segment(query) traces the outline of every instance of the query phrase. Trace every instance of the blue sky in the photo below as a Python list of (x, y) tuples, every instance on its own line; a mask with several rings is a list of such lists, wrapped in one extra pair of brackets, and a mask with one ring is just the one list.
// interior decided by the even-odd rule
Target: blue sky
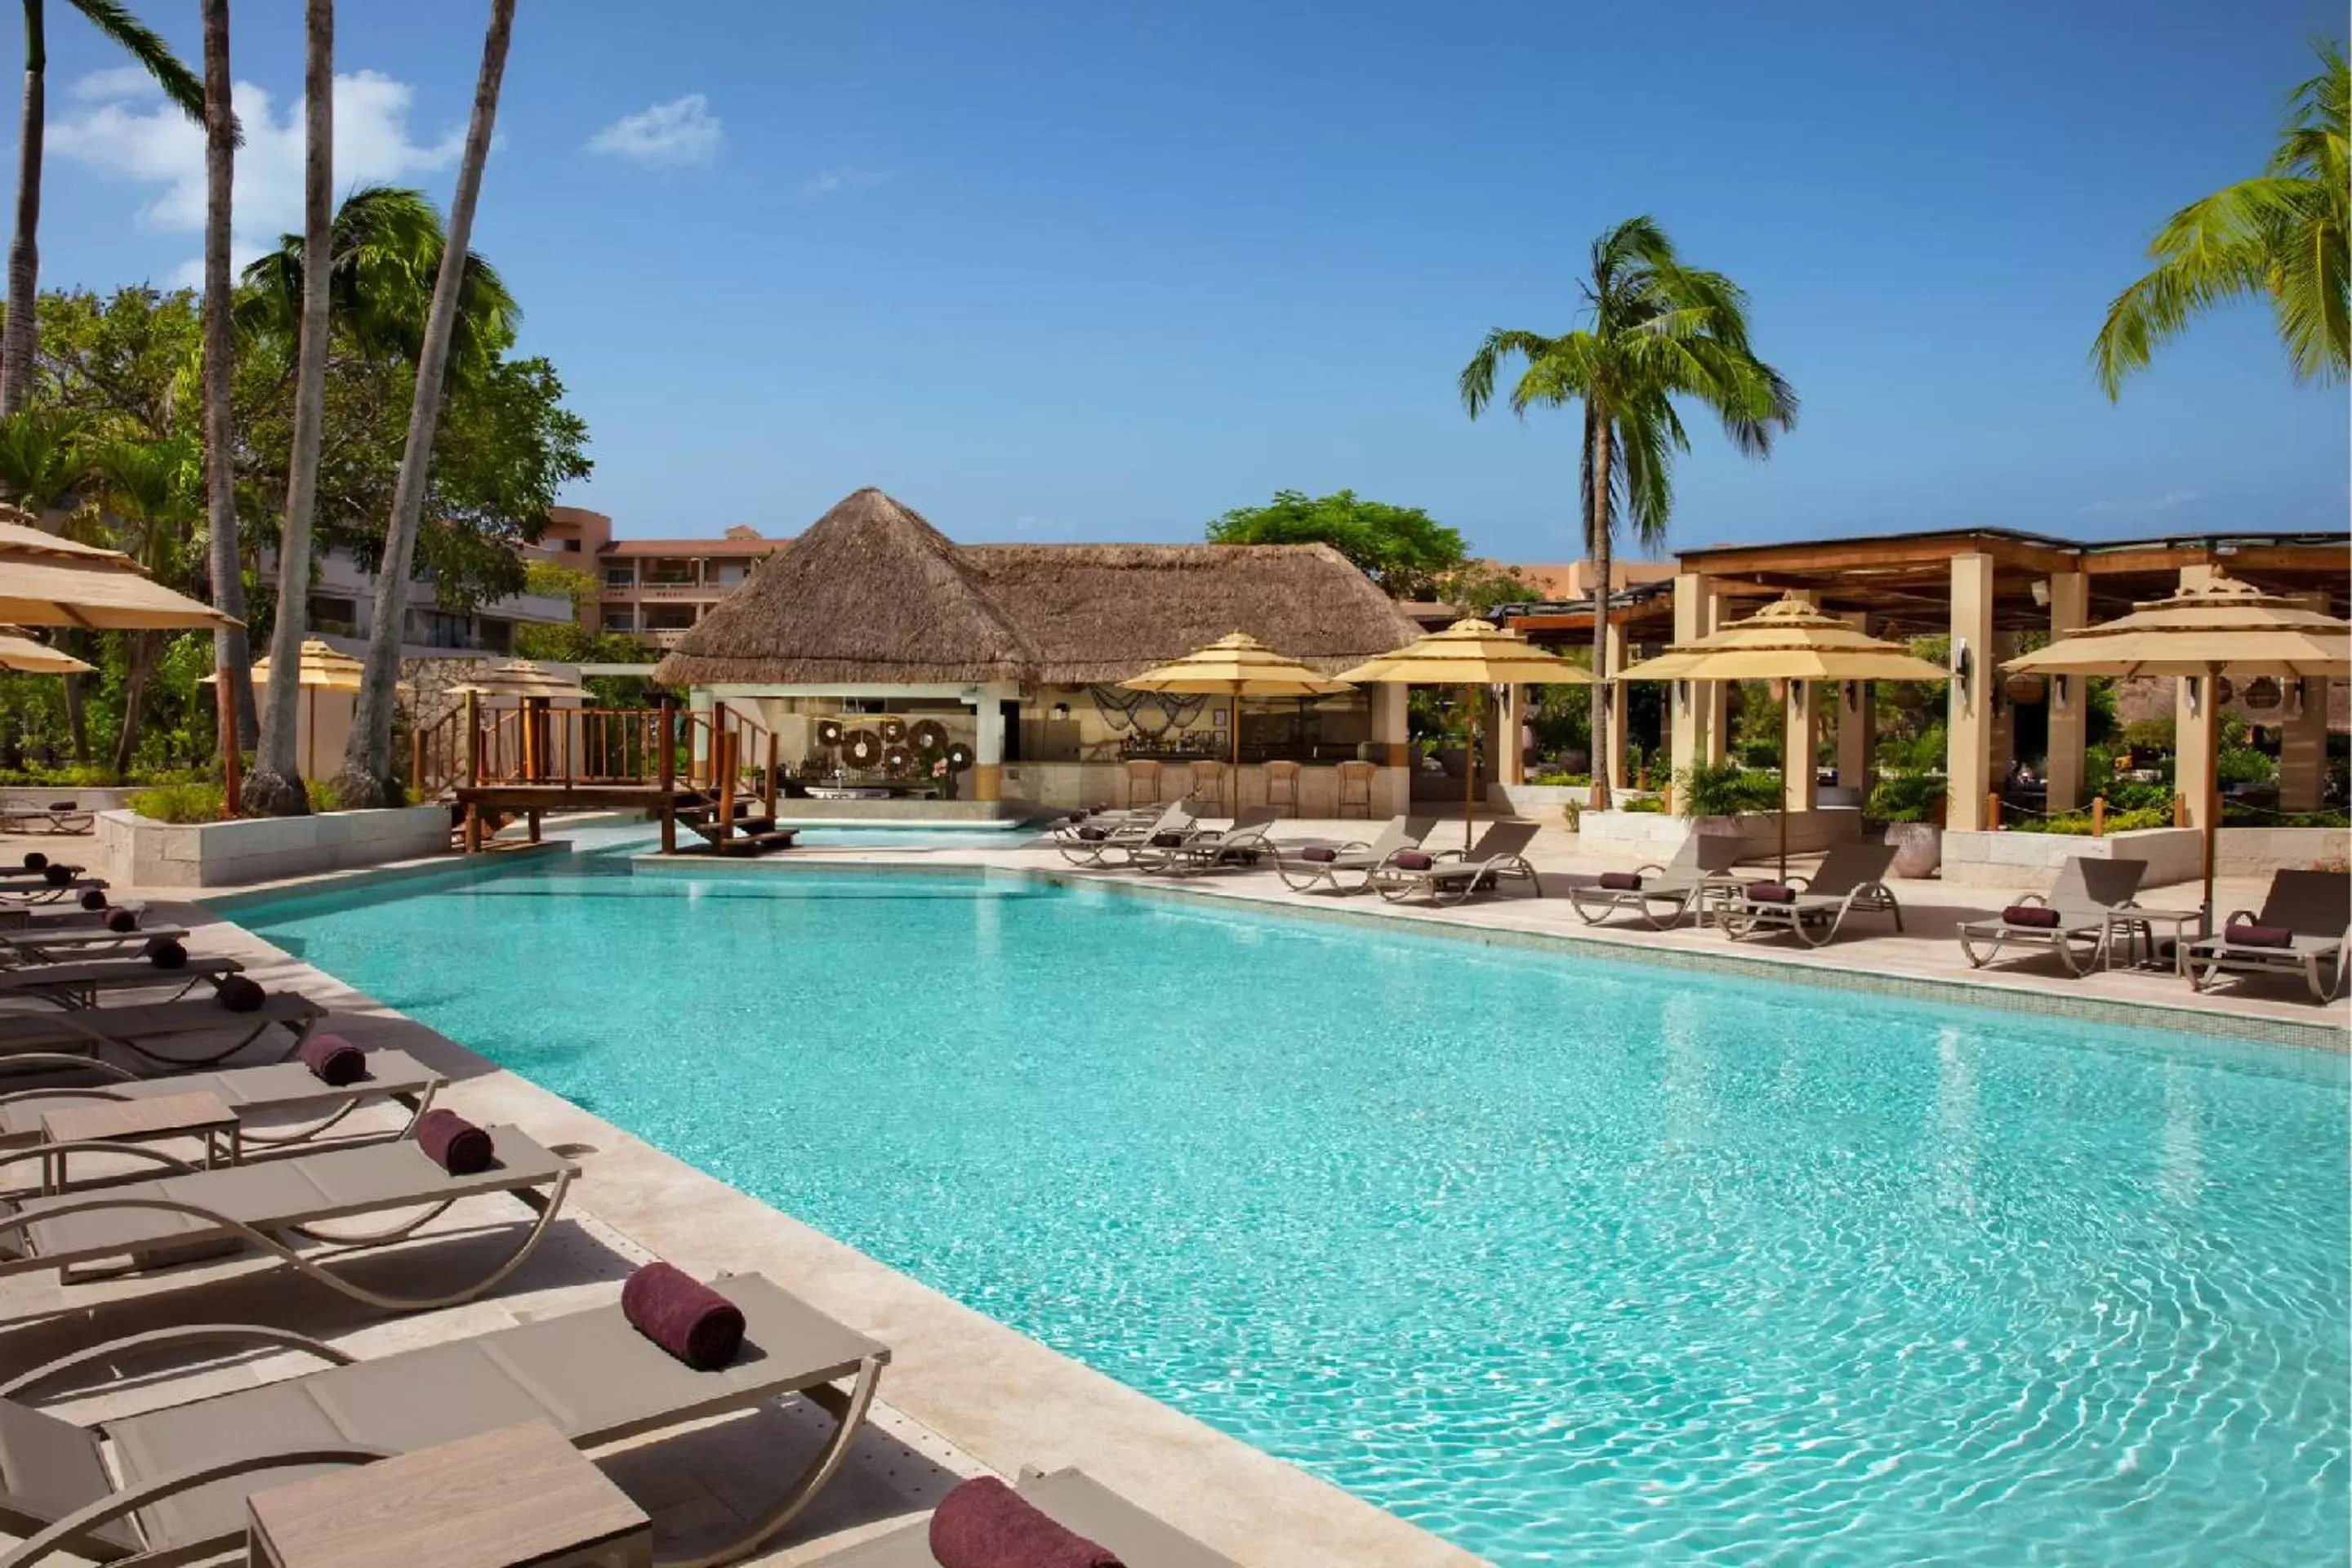
[[(2342, 6), (2313, 3), (1606, 7), (1579, 5), (683, 4), (523, 0), (476, 237), (525, 307), (524, 347), (552, 358), (592, 430), (597, 474), (571, 495), (637, 535), (794, 531), (856, 486), (879, 483), (961, 539), (1191, 539), (1213, 514), (1287, 487), (1419, 504), (1504, 559), (1569, 558), (1574, 416), (1465, 418), (1454, 379), (1488, 326), (1565, 330), (1590, 238), (1622, 216), (1656, 214), (1692, 260), (1728, 271), (1751, 291), (1757, 342), (1803, 395), (1804, 418), (1769, 464), (1743, 462), (1706, 426), (1680, 470), (1675, 544), (1982, 523), (2087, 536), (2346, 527), (2347, 395), (2294, 386), (2260, 308), (2210, 319), (2109, 405), (2084, 359), (2108, 298), (2138, 273), (2147, 235), (2176, 206), (2258, 168), (2314, 34), (2343, 28)], [(200, 247), (199, 147), (113, 77), (105, 46), (64, 6), (54, 6), (43, 281), (98, 286), (184, 277)], [(445, 195), (478, 61), (484, 0), (341, 5), (339, 178), (393, 179)], [(248, 244), (299, 219), (300, 8), (290, 0), (240, 0), (234, 52), (253, 142), (238, 192)], [(144, 5), (194, 59), (194, 7)]]

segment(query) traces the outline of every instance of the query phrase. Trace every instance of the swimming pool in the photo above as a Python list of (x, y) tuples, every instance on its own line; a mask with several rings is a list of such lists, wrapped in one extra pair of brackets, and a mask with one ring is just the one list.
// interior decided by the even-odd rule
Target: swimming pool
[(2343, 1058), (1972, 1012), (960, 873), (628, 878), (555, 860), (474, 879), (244, 905), (238, 921), (608, 1120), (1048, 1344), (1501, 1563), (2343, 1563), (2347, 1539), (2347, 1072)]

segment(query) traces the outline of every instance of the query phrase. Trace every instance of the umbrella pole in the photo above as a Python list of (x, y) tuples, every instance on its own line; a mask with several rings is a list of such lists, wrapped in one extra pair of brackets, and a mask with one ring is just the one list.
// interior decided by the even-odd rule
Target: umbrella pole
[(1468, 714), (1465, 728), (1465, 856), (1473, 845), (1475, 811), (1479, 776), (1477, 726), (1481, 705), (1481, 688), (1473, 684), (1468, 689)]
[(1229, 704), (1229, 722), (1231, 729), (1231, 778), (1230, 816), (1238, 819), (1241, 788), (1240, 779), (1241, 753), (1239, 721), (1239, 708), (1240, 691), (1237, 684)]
[(2218, 767), (2221, 741), (2221, 714), (2218, 705), (2218, 675), (2209, 675), (2204, 681), (2203, 700), (2211, 709), (2212, 720), (2206, 766), (2202, 859), (2201, 934), (2210, 934), (2214, 930), (2215, 905), (2214, 891), (2216, 852), (2221, 805), (2221, 795)]

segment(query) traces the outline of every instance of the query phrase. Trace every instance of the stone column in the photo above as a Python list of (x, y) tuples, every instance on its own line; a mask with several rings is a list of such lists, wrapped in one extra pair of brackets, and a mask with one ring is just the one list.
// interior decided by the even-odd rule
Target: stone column
[(2006, 781), (2015, 752), (2014, 704), (2005, 690), (2006, 675), (1999, 666), (2017, 653), (2017, 639), (2013, 634), (1996, 631), (1993, 639), (1993, 655), (1987, 666), (1988, 691), (1993, 701), (1993, 718), (1990, 748), (1989, 774), (1996, 790)]
[[(1607, 776), (1612, 796), (1629, 786), (1626, 766), (1626, 732), (1627, 689), (1623, 682), (1612, 679), (1609, 689), (1609, 702)], [(1596, 672), (1607, 679), (1628, 665), (1622, 626), (1613, 624), (1608, 627), (1606, 641), (1606, 670)]]
[[(2053, 814), (2079, 809), (2084, 805), (2084, 773), (2088, 708), (2085, 676), (2054, 676), (2047, 679), (2048, 752), (2046, 762), (2047, 809)], [(2049, 624), (2053, 639), (2087, 625), (2087, 574), (2064, 572), (2050, 577)]]
[(990, 803), (1003, 799), (1003, 776), (1004, 729), (1000, 695), (992, 689), (985, 689), (974, 702), (975, 717), (974, 766), (971, 771), (971, 798)]
[(1410, 807), (1411, 757), (1408, 716), (1408, 688), (1402, 684), (1382, 682), (1369, 689), (1370, 714), (1369, 757), (1382, 769), (1375, 782), (1375, 808), (1392, 816), (1403, 813)]
[[(1785, 683), (1785, 694), (1781, 704), (1783, 730), (1781, 743), (1784, 809), (1793, 813), (1812, 811), (1817, 804), (1816, 768), (1819, 737), (1820, 693), (1811, 682), (1791, 680)], [(1809, 591), (1793, 593), (1789, 596), (1809, 605), (1818, 605), (1819, 595)]]
[(2280, 809), (2289, 812), (2318, 811), (2323, 799), (2329, 682), (2322, 678), (2284, 684), (2280, 725), (2282, 743), (2279, 776)]
[(1524, 784), (1526, 778), (1522, 731), (1529, 709), (1528, 688), (1511, 684), (1498, 689), (1493, 735), (1499, 781), (1507, 785)]
[[(2220, 716), (2219, 704), (2213, 700), (2215, 681), (2206, 678), (2185, 678), (2176, 680), (2175, 793), (2186, 802), (2186, 825), (2203, 829), (2213, 811), (2213, 759)], [(2181, 568), (2179, 582), (2183, 588), (2203, 584), (2215, 575), (2215, 569), (2205, 564)]]
[[(1839, 786), (1865, 799), (1870, 787), (1874, 717), (1874, 693), (1871, 682), (1843, 682), (1836, 686), (1837, 774)], [(1857, 612), (1841, 617), (1857, 631), (1868, 635), (1868, 615)]]
[(1992, 726), (1991, 683), (2001, 678), (1994, 664), (1993, 619), (1995, 576), (1993, 557), (1980, 552), (1962, 552), (1950, 560), (1950, 631), (1955, 666), (1965, 649), (1970, 667), (1970, 679), (1964, 683), (1956, 677), (1948, 682), (1947, 828), (1962, 831), (1982, 830), (1994, 825), (1986, 822), (1987, 796), (1995, 783), (1990, 772)]
[[(1669, 742), (1671, 769), (1676, 773), (1696, 763), (1719, 763), (1725, 755), (1728, 693), (1721, 682), (1674, 681), (1669, 695)], [(1720, 603), (1707, 578), (1696, 574), (1681, 574), (1675, 579), (1675, 644), (1691, 643), (1717, 629)]]

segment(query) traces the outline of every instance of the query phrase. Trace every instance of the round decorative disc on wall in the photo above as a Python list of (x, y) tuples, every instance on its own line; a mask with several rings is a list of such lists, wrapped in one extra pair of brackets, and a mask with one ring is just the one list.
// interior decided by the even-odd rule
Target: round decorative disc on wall
[(882, 761), (884, 771), (893, 776), (905, 775), (912, 771), (915, 759), (911, 749), (903, 744), (892, 744), (886, 742)]
[(815, 725), (815, 737), (819, 744), (827, 748), (835, 748), (842, 745), (845, 736), (845, 727), (838, 719), (822, 719)]
[(871, 768), (881, 760), (884, 749), (880, 737), (872, 731), (858, 729), (847, 732), (840, 744), (844, 758), (852, 767)]
[(936, 755), (946, 750), (949, 743), (948, 735), (943, 726), (932, 720), (921, 720), (913, 724), (908, 731), (908, 737), (919, 754), (929, 757)]
[(895, 717), (885, 717), (877, 727), (885, 745), (898, 745), (907, 739), (908, 730), (904, 720)]
[(973, 764), (976, 759), (970, 747), (960, 742), (951, 743), (947, 747), (946, 755), (951, 771), (958, 773), (968, 771)]

